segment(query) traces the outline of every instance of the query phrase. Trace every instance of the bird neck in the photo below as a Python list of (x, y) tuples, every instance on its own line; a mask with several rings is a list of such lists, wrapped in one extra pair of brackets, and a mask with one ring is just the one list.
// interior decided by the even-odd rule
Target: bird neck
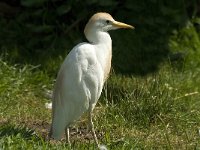
[(102, 68), (104, 74), (103, 79), (104, 83), (108, 77), (110, 70), (111, 66), (112, 52), (112, 41), (110, 35), (106, 32), (99, 31), (94, 34), (92, 31), (93, 34), (89, 34), (89, 36), (86, 35), (87, 38), (90, 43), (94, 46), (97, 59)]
[(88, 32), (85, 34), (85, 35), (87, 39), (91, 44), (98, 45), (105, 45), (109, 47), (111, 47), (112, 41), (110, 36), (108, 32), (106, 32), (95, 30), (96, 31), (92, 30)]

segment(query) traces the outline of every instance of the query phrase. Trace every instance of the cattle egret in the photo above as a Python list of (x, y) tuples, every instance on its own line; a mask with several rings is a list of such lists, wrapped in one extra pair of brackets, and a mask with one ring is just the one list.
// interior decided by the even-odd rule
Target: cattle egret
[(67, 56), (59, 71), (55, 85), (53, 94), (52, 113), (52, 123), (51, 128), (50, 135), (53, 139), (58, 140), (60, 139), (64, 132), (66, 132), (66, 138), (70, 145), (69, 136), (69, 125), (79, 118), (83, 113), (87, 111), (88, 113), (89, 128), (91, 131), (96, 144), (99, 147), (98, 141), (96, 136), (92, 119), (92, 112), (101, 94), (103, 87), (104, 83), (108, 77), (110, 70), (111, 66), (112, 50), (112, 41), (108, 31), (120, 28), (128, 28), (133, 29), (134, 27), (130, 25), (120, 22), (114, 20), (110, 14), (101, 12), (93, 15), (88, 22), (85, 27), (84, 32), (86, 37), (89, 42), (87, 43), (81, 43), (74, 47), (71, 51)]

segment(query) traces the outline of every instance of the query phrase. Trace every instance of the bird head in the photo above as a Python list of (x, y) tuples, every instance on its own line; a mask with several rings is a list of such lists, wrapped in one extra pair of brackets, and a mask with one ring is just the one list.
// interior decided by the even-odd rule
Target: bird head
[(84, 32), (86, 33), (88, 30), (89, 29), (94, 29), (98, 31), (102, 31), (106, 32), (110, 30), (113, 30), (121, 28), (127, 28), (134, 29), (134, 27), (130, 25), (120, 22), (114, 20), (110, 14), (101, 12), (99, 13), (97, 13), (92, 16), (86, 25)]
[(86, 25), (84, 31), (85, 35), (88, 40), (88, 41), (93, 42), (97, 41), (100, 39), (96, 39), (96, 36), (99, 31), (102, 32), (106, 32), (110, 30), (113, 30), (121, 28), (127, 28), (134, 29), (134, 27), (130, 25), (120, 22), (114, 20), (110, 14), (102, 12), (98, 13), (97, 13), (92, 16)]

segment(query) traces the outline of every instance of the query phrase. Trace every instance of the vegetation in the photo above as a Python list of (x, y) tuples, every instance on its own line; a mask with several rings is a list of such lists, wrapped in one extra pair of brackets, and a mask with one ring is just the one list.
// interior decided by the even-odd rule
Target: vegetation
[[(45, 103), (50, 101), (45, 95), (45, 90), (52, 90), (56, 74), (65, 56), (74, 45), (85, 40), (81, 31), (89, 16), (97, 11), (106, 11), (111, 13), (116, 19), (136, 26), (136, 31), (122, 31), (110, 32), (113, 39), (113, 67), (111, 75), (107, 82), (95, 111), (94, 121), (98, 137), (101, 143), (106, 145), (110, 149), (200, 149), (200, 103), (199, 99), (200, 85), (200, 19), (199, 2), (195, 0), (186, 2), (182, 0), (173, 1), (153, 0), (146, 1), (142, 0), (127, 0), (123, 2), (109, 0), (105, 1), (72, 1), (56, 0), (52, 1), (42, 0), (13, 0), (0, 3), (0, 12), (1, 16), (0, 21), (0, 38), (1, 51), (0, 62), (0, 149), (70, 149), (64, 141), (52, 143), (47, 140), (51, 117), (51, 110), (44, 109)], [(86, 132), (87, 120), (85, 115), (71, 126), (72, 149), (96, 149), (91, 134)], [(87, 11), (91, 8), (95, 8), (91, 12)], [(80, 11), (80, 7), (85, 8)]]

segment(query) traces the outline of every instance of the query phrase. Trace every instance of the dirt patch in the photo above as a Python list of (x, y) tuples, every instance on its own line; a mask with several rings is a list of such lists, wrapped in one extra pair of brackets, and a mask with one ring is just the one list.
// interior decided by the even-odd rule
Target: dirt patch
[[(93, 137), (91, 132), (89, 131), (88, 130), (85, 124), (80, 125), (80, 123), (78, 127), (76, 127), (74, 126), (69, 128), (70, 132), (70, 140), (73, 141), (82, 141), (93, 140)], [(27, 122), (22, 124), (26, 124), (27, 127), (33, 130), (42, 137), (46, 141), (50, 140), (49, 139), (49, 137), (50, 123), (43, 121), (30, 121), (32, 122)], [(96, 134), (98, 139), (102, 139), (104, 134), (102, 131), (96, 130)], [(65, 136), (65, 134), (63, 134), (61, 141), (66, 141)]]

